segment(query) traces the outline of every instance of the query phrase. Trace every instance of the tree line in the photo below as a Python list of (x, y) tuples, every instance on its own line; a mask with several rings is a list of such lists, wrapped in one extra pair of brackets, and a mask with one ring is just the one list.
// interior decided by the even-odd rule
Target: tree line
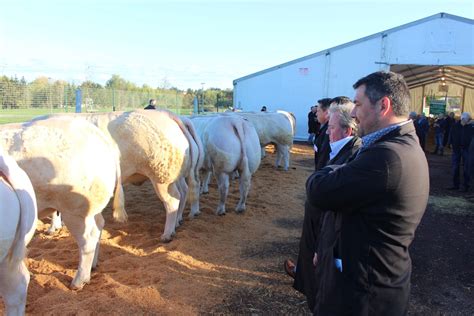
[(195, 90), (191, 89), (183, 90), (173, 87), (152, 87), (146, 84), (139, 86), (115, 74), (103, 85), (87, 80), (78, 85), (61, 80), (55, 80), (42, 76), (28, 82), (23, 78), (0, 76), (0, 105), (2, 109), (35, 108), (61, 108), (74, 107), (76, 102), (76, 92), (79, 88), (82, 93), (82, 106), (86, 108), (123, 110), (133, 108), (139, 108), (145, 106), (151, 98), (156, 99), (159, 107), (171, 109), (192, 109), (194, 105), (194, 100), (197, 99), (200, 108), (208, 111), (223, 110), (232, 107), (233, 91), (229, 89), (210, 88), (203, 90)]

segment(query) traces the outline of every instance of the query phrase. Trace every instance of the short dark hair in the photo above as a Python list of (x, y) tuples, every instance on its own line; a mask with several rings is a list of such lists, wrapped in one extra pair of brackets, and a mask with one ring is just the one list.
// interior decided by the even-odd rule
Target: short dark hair
[(332, 99), (331, 98), (330, 104), (334, 103), (339, 104), (353, 103), (352, 102), (352, 101), (349, 97), (343, 96), (339, 96)]
[(402, 75), (392, 72), (378, 71), (360, 79), (352, 87), (356, 89), (364, 84), (366, 88), (365, 94), (369, 99), (372, 104), (374, 104), (382, 98), (386, 96), (391, 100), (394, 114), (399, 117), (408, 115), (410, 103), (410, 94), (409, 89)]
[(331, 103), (332, 98), (324, 98), (317, 101), (319, 103), (322, 110), (327, 110), (329, 107)]

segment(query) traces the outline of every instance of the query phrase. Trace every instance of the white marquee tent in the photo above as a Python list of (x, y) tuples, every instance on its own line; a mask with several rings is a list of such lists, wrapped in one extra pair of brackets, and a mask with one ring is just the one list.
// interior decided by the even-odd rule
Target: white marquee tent
[(363, 76), (378, 70), (390, 70), (403, 74), (410, 88), (412, 99), (411, 110), (429, 114), (429, 100), (445, 101), (447, 111), (474, 113), (474, 20), (443, 13), (435, 15), (375, 34), (245, 76), (234, 81), (234, 106), (245, 111), (259, 111), (264, 104), (270, 111), (279, 109), (293, 112), (297, 120), (296, 140), (303, 140), (307, 138), (307, 115), (311, 106), (315, 104), (318, 99), (343, 95), (353, 97), (352, 84)]

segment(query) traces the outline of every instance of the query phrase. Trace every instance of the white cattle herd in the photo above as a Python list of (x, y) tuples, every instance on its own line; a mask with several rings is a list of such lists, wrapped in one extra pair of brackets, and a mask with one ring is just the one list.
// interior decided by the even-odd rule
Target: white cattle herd
[[(282, 163), (285, 171), (289, 166), (289, 152), (293, 143), (295, 121), (293, 115), (283, 111), (264, 113), (237, 112), (201, 116), (181, 117), (164, 110), (138, 110), (130, 112), (118, 112), (95, 114), (68, 114), (39, 117), (27, 123), (0, 125), (0, 295), (4, 299), (7, 315), (24, 315), (29, 274), (24, 261), (27, 245), (34, 235), (37, 219), (53, 215), (52, 232), (61, 222), (58, 211), (62, 213), (62, 219), (79, 246), (79, 266), (71, 285), (71, 289), (80, 289), (90, 281), (91, 269), (97, 265), (101, 232), (105, 223), (101, 213), (113, 196), (113, 218), (123, 223), (127, 218), (124, 203), (123, 184), (140, 184), (149, 179), (166, 210), (166, 221), (161, 239), (164, 243), (172, 240), (176, 229), (182, 222), (186, 201), (190, 206), (189, 218), (199, 215), (199, 194), (208, 192), (208, 186), (212, 172), (217, 180), (219, 191), (219, 201), (216, 214), (224, 214), (229, 185), (229, 178), (237, 171), (239, 175), (240, 200), (234, 210), (241, 213), (245, 210), (252, 177), (260, 165), (264, 146), (271, 143), (275, 144), (277, 152), (276, 167)], [(201, 187), (200, 172), (204, 173)]]

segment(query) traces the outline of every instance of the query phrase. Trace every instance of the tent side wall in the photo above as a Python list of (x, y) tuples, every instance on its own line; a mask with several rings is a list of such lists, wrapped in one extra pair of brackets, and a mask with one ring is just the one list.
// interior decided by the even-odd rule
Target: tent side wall
[[(265, 104), (270, 111), (279, 109), (293, 112), (296, 118), (296, 140), (307, 140), (307, 115), (311, 106), (316, 104), (318, 99), (343, 95), (353, 97), (353, 90), (352, 86), (356, 80), (367, 74), (380, 69), (380, 65), (374, 63), (380, 53), (380, 38), (375, 38), (368, 41), (364, 41), (340, 50), (333, 51), (328, 54), (321, 54), (312, 58), (295, 63), (236, 82), (234, 86), (234, 107), (240, 107), (245, 111), (257, 111)], [(365, 56), (359, 59), (355, 56)]]
[(474, 117), (474, 89), (467, 88), (465, 92), (465, 99), (464, 108), (464, 112), (469, 112), (471, 115), (471, 117)]

